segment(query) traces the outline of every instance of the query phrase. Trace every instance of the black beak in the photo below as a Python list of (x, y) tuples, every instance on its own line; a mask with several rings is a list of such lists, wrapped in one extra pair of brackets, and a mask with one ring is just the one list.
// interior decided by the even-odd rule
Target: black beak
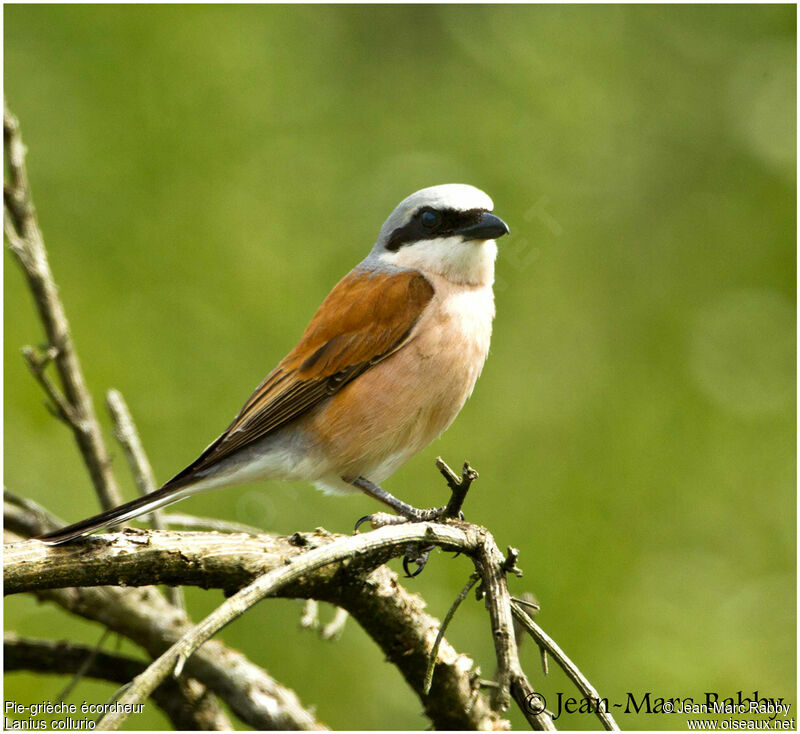
[(510, 232), (509, 228), (503, 220), (489, 212), (483, 212), (479, 221), (475, 224), (457, 230), (457, 234), (461, 235), (465, 241), (474, 240), (485, 240), (498, 238)]

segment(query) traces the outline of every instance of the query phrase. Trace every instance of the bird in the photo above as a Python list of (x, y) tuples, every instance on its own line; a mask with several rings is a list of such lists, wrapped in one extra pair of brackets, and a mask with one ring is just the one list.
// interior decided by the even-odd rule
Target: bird
[(492, 199), (480, 189), (466, 184), (444, 184), (421, 189), (402, 200), (383, 224), (369, 254), (333, 287), (307, 326), (298, 343), (252, 393), (230, 425), (195, 460), (155, 491), (38, 538), (53, 546), (125, 522), (200, 492), (260, 480), (309, 481), (323, 491), (335, 493), (362, 490), (411, 522), (436, 518), (443, 508), (418, 509), (391, 495), (379, 485), (447, 429), (471, 394), (488, 355), (495, 310), (493, 288), (497, 240), (511, 230), (495, 213)]

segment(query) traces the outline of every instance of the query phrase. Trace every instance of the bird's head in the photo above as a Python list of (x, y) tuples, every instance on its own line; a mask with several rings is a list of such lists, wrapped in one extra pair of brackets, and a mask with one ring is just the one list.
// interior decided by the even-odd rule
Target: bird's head
[(382, 226), (378, 239), (371, 255), (386, 264), (417, 269), (424, 274), (437, 274), (454, 282), (477, 285), (491, 285), (494, 275), (494, 262), (497, 252), (495, 239), (509, 232), (508, 225), (492, 213), (494, 203), (487, 194), (473, 186), (462, 184), (445, 184), (422, 189), (410, 195), (399, 204)]

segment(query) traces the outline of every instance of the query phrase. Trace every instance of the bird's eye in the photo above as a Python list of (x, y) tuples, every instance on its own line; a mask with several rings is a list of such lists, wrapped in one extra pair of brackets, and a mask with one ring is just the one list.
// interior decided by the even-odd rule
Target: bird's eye
[(441, 222), (441, 217), (439, 213), (435, 211), (431, 210), (426, 210), (422, 212), (421, 217), (422, 224), (427, 228), (431, 229), (437, 226)]

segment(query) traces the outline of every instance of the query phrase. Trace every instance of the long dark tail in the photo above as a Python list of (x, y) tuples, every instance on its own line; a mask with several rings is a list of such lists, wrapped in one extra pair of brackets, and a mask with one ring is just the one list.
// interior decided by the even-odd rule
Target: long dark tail
[(184, 485), (175, 486), (170, 482), (163, 487), (153, 492), (125, 503), (121, 505), (65, 527), (38, 537), (42, 542), (52, 545), (64, 543), (87, 534), (95, 530), (106, 527), (112, 527), (164, 506), (171, 504), (180, 500), (191, 494)]

